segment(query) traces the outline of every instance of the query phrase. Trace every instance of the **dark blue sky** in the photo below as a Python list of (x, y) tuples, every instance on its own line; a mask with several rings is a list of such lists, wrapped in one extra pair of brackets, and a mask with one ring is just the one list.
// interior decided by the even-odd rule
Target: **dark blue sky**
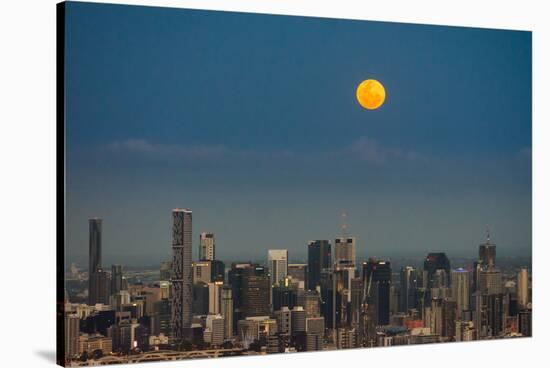
[[(531, 248), (531, 33), (527, 32), (448, 27), (112, 5), (69, 3), (67, 7), (66, 83), (67, 93), (67, 170), (68, 260), (86, 260), (87, 251), (87, 217), (104, 217), (104, 262), (153, 263), (170, 256), (170, 209), (180, 206), (194, 210), (194, 242), (201, 230), (216, 232), (218, 256), (228, 259), (265, 257), (268, 248), (289, 248), (290, 257), (304, 257), (308, 239), (332, 239), (339, 234), (340, 212), (348, 212), (349, 233), (358, 237), (358, 255), (381, 256), (412, 255), (441, 250), (453, 255), (474, 255), (489, 223), (500, 254), (516, 255)], [(387, 101), (378, 111), (362, 110), (355, 98), (355, 87), (366, 78), (376, 78), (386, 87)]]

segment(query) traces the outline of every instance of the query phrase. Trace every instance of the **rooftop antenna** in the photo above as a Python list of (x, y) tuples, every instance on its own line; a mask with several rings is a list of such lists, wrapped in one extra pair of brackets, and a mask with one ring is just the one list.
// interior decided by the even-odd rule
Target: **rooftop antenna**
[(347, 220), (347, 212), (345, 211), (343, 211), (341, 215), (341, 220), (342, 222), (340, 228), (341, 226), (341, 234), (342, 238), (346, 238), (347, 236), (347, 227), (348, 229)]
[(490, 225), (486, 224), (486, 236), (487, 244), (491, 243), (490, 242), (490, 231), (489, 226)]

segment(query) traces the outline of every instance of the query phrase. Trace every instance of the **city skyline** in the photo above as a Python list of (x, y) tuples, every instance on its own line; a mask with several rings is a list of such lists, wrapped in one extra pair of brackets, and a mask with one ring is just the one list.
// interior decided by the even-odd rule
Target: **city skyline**
[(65, 269), (57, 289), (58, 364), (78, 366), (317, 351), (532, 337), (532, 215), (531, 32), (102, 4), (69, 2), (57, 5), (63, 70), (58, 81), (65, 139), (65, 217), (63, 257)]

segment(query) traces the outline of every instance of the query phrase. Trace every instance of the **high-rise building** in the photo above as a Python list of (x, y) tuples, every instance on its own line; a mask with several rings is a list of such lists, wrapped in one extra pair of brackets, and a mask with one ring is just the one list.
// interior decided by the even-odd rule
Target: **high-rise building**
[(204, 232), (200, 233), (199, 252), (199, 261), (213, 261), (215, 258), (215, 238), (213, 233)]
[(169, 299), (162, 299), (162, 300), (155, 302), (153, 308), (153, 323), (152, 334), (157, 335), (162, 334), (168, 337), (172, 335), (171, 320), (171, 303)]
[(321, 312), (320, 307), (320, 296), (318, 292), (313, 290), (298, 290), (297, 296), (297, 300), (296, 304), (302, 306), (306, 312), (306, 317), (319, 317)]
[(438, 280), (440, 280), (442, 274), (436, 271), (441, 270), (445, 272), (446, 286), (450, 285), (450, 262), (445, 253), (429, 253), (424, 262), (424, 274), (423, 287), (429, 289), (436, 287), (442, 287), (436, 285)]
[(296, 285), (288, 283), (288, 279), (285, 279), (286, 282), (272, 287), (272, 305), (274, 311), (278, 310), (285, 306), (291, 309), (297, 304), (297, 297), (298, 291)]
[(521, 268), (517, 275), (517, 296), (519, 307), (524, 310), (527, 306), (529, 301), (529, 289), (528, 270), (525, 268)]
[(401, 288), (399, 296), (400, 297), (399, 304), (399, 312), (407, 313), (409, 309), (415, 308), (416, 302), (416, 290), (418, 286), (417, 283), (417, 273), (415, 268), (411, 266), (406, 266), (401, 268), (400, 277), (400, 284)]
[(291, 311), (291, 327), (292, 335), (295, 336), (298, 334), (305, 333), (306, 331), (306, 311), (300, 306), (295, 306)]
[(354, 267), (356, 260), (356, 239), (353, 237), (343, 237), (341, 238), (336, 238), (335, 241), (334, 261), (337, 267)]
[(119, 293), (122, 289), (122, 284), (123, 276), (122, 265), (118, 264), (113, 264), (111, 270), (111, 295), (114, 295)]
[[(259, 265), (250, 263), (233, 263), (228, 273), (228, 281), (231, 287), (233, 303), (233, 326), (234, 330), (233, 333), (237, 333), (237, 321), (246, 318), (243, 316), (244, 306), (243, 299), (244, 294), (243, 283), (244, 278), (248, 276), (262, 276), (267, 275), (265, 267)], [(269, 303), (269, 290), (268, 288), (267, 303)], [(269, 278), (267, 278), (268, 282), (269, 285)]]
[(479, 285), (481, 293), (485, 295), (491, 295), (502, 294), (503, 290), (502, 276), (500, 270), (494, 267), (489, 267), (481, 271), (479, 279)]
[(483, 266), (490, 267), (495, 266), (496, 252), (496, 244), (491, 243), (489, 231), (487, 231), (487, 237), (485, 243), (479, 245), (479, 258), (481, 261)]
[(271, 285), (277, 285), (287, 276), (288, 272), (288, 250), (284, 249), (268, 249), (268, 265), (270, 272), (270, 281)]
[(225, 263), (219, 260), (212, 260), (211, 262), (210, 260), (211, 276), (211, 281), (214, 282), (219, 281), (224, 282), (225, 280)]
[(93, 218), (89, 220), (89, 262), (88, 273), (89, 277), (88, 288), (88, 305), (94, 305), (100, 302), (99, 289), (101, 286), (95, 274), (101, 269), (102, 257), (102, 219), (98, 218)]
[(351, 316), (349, 318), (352, 327), (358, 327), (359, 325), (360, 318), (364, 296), (364, 286), (362, 278), (353, 278), (351, 281), (351, 295), (350, 312)]
[(209, 298), (210, 290), (209, 283), (199, 282), (194, 284), (193, 283), (192, 313), (195, 315), (205, 315), (209, 313), (209, 305), (210, 307)]
[(242, 303), (241, 307), (242, 317), (267, 316), (271, 314), (270, 299), (269, 297), (271, 288), (269, 276), (266, 274), (262, 274), (252, 275), (248, 274), (243, 276), (241, 287)]
[(89, 301), (89, 305), (94, 305), (98, 303), (103, 304), (110, 304), (110, 283), (109, 274), (100, 267), (99, 266), (94, 273), (90, 274), (89, 282), (90, 288)]
[(221, 301), (223, 282), (219, 282), (214, 282), (208, 283), (209, 297), (209, 309), (208, 307), (209, 314), (221, 314)]
[(309, 318), (306, 318), (306, 344), (305, 351), (318, 351), (323, 349), (323, 338), (325, 330), (325, 322), (323, 317), (313, 317)]
[(173, 289), (172, 296), (172, 314), (173, 336), (176, 342), (184, 339), (186, 329), (191, 327), (192, 315), (191, 311), (192, 307), (192, 274), (191, 270), (192, 260), (192, 211), (185, 209), (176, 209), (172, 211), (173, 222), (172, 233), (172, 250), (173, 254), (172, 265), (172, 285)]
[(163, 281), (170, 281), (171, 279), (172, 265), (172, 261), (163, 261), (162, 263), (161, 261), (160, 272), (160, 280)]
[(307, 264), (288, 264), (288, 276), (291, 276), (292, 283), (296, 283), (298, 285), (298, 289), (303, 289), (307, 287)]
[(285, 306), (280, 309), (274, 312), (274, 315), (277, 321), (277, 329), (280, 334), (283, 334), (290, 335), (292, 330), (291, 329), (291, 313), (290, 309), (286, 306)]
[(193, 282), (195, 284), (201, 282), (207, 283), (211, 282), (211, 274), (212, 276), (211, 267), (211, 261), (201, 261), (199, 262), (192, 262), (192, 266)]
[(80, 319), (77, 314), (70, 314), (66, 313), (65, 316), (65, 357), (67, 360), (70, 359), (79, 353), (79, 343), (80, 323)]
[(233, 335), (233, 304), (232, 291), (230, 286), (224, 285), (221, 291), (221, 314), (224, 318), (224, 335), (225, 339), (230, 339)]
[(308, 283), (307, 288), (310, 290), (315, 290), (321, 283), (321, 274), (323, 270), (332, 268), (331, 261), (331, 246), (329, 240), (317, 240), (313, 241), (310, 241), (308, 247)]
[(460, 317), (462, 313), (470, 309), (470, 272), (462, 268), (455, 269), (451, 272), (452, 284), (452, 299), (456, 302), (457, 306), (458, 317)]
[(225, 326), (224, 317), (219, 314), (212, 314), (207, 316), (206, 321), (206, 330), (210, 332), (210, 344), (216, 346), (220, 346), (224, 342), (225, 338), (224, 330)]
[(388, 325), (390, 317), (390, 298), (391, 276), (391, 265), (389, 261), (377, 260), (371, 258), (368, 262), (363, 263), (363, 281), (370, 293), (368, 296), (369, 304), (373, 306), (375, 310), (375, 317), (376, 325)]

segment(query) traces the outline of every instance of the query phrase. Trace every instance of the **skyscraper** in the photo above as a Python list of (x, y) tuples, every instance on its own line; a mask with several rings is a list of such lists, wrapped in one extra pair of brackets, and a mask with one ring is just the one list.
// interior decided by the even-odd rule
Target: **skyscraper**
[(88, 305), (94, 305), (99, 302), (99, 291), (100, 285), (98, 281), (99, 277), (95, 274), (101, 269), (102, 241), (102, 219), (98, 218), (89, 219), (89, 262), (88, 273), (89, 277), (88, 288)]
[(199, 261), (211, 261), (215, 259), (215, 238), (213, 233), (204, 232), (200, 233), (199, 252)]
[(268, 265), (270, 272), (270, 279), (271, 285), (279, 284), (279, 282), (287, 276), (288, 270), (288, 250), (284, 249), (268, 249)]
[(122, 265), (117, 264), (113, 264), (111, 270), (111, 295), (115, 295), (116, 294), (122, 290), (122, 276), (123, 278), (122, 269)]
[(482, 270), (480, 274), (479, 284), (480, 290), (483, 294), (492, 295), (501, 294), (503, 290), (502, 275), (500, 271), (497, 268), (492, 267)]
[(456, 302), (457, 306), (458, 317), (460, 317), (462, 312), (469, 310), (470, 300), (470, 272), (462, 268), (455, 269), (451, 272), (452, 284), (452, 299)]
[(414, 309), (416, 302), (417, 276), (417, 273), (415, 268), (411, 266), (402, 267), (400, 274), (400, 280), (401, 288), (399, 304), (399, 311), (405, 313), (410, 309)]
[(334, 261), (337, 267), (351, 267), (355, 266), (356, 256), (356, 239), (353, 237), (343, 237), (341, 238), (336, 238), (335, 241), (335, 252), (334, 250), (335, 257)]
[(221, 314), (224, 318), (224, 322), (225, 324), (224, 329), (224, 333), (225, 339), (230, 339), (233, 334), (233, 304), (232, 291), (230, 286), (224, 285), (221, 291)]
[(185, 330), (191, 326), (192, 316), (191, 310), (192, 306), (192, 274), (191, 270), (192, 258), (192, 211), (185, 209), (176, 209), (172, 211), (173, 222), (172, 233), (172, 250), (173, 254), (172, 265), (172, 284), (173, 288), (172, 299), (172, 315), (173, 337), (176, 341), (180, 341), (185, 338)]
[(436, 274), (441, 275), (436, 273), (437, 270), (443, 270), (445, 273), (446, 285), (450, 285), (450, 262), (445, 253), (429, 253), (424, 262), (425, 279), (422, 286), (429, 289), (435, 287)]
[(271, 312), (270, 302), (269, 298), (270, 292), (270, 280), (267, 274), (247, 274), (242, 277), (241, 288), (242, 302), (241, 306), (242, 318), (258, 316), (269, 316)]
[(332, 268), (331, 261), (331, 246), (329, 240), (316, 240), (314, 241), (310, 241), (308, 247), (308, 283), (307, 288), (310, 290), (314, 290), (321, 282), (321, 274), (324, 269)]
[(307, 288), (307, 264), (299, 263), (301, 264), (288, 264), (288, 274), (292, 279), (292, 283), (297, 283), (299, 288), (302, 289)]
[(517, 297), (520, 308), (524, 309), (528, 306), (529, 296), (528, 283), (529, 285), (528, 276), (528, 270), (525, 268), (521, 268), (517, 275)]
[[(231, 286), (233, 305), (233, 333), (236, 333), (237, 325), (237, 321), (244, 319), (243, 313), (244, 307), (243, 299), (244, 292), (243, 285), (243, 281), (246, 276), (253, 275), (265, 275), (266, 271), (265, 268), (257, 264), (247, 263), (233, 263), (228, 273), (228, 281)], [(269, 304), (269, 296), (267, 296), (267, 301)], [(269, 285), (269, 278), (268, 283)]]
[(65, 358), (69, 359), (73, 357), (79, 353), (79, 334), (80, 330), (79, 323), (80, 325), (80, 320), (77, 314), (72, 314), (66, 313), (65, 316)]
[(391, 276), (391, 265), (389, 261), (377, 260), (371, 258), (368, 262), (363, 263), (363, 279), (367, 288), (371, 292), (368, 296), (369, 300), (369, 304), (373, 304), (375, 311), (375, 317), (376, 325), (388, 325), (390, 317), (390, 298)]
[(491, 243), (489, 230), (487, 231), (487, 235), (485, 243), (479, 245), (479, 258), (484, 266), (491, 267), (495, 265), (496, 251), (496, 244)]

